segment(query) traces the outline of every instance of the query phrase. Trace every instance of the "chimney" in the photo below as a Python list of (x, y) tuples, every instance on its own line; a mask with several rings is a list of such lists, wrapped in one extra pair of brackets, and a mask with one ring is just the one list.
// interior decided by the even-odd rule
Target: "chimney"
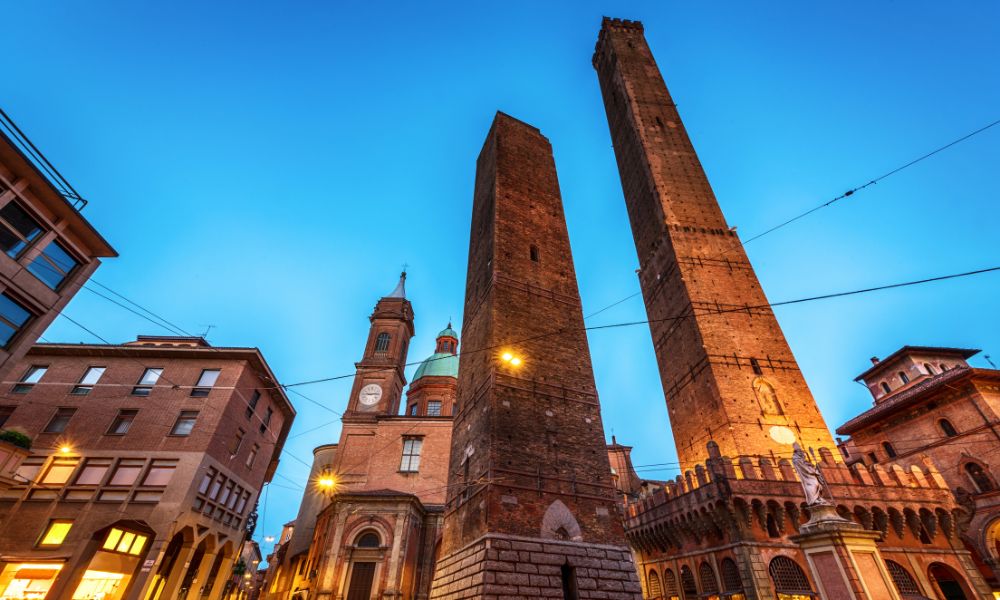
[(880, 360), (878, 357), (874, 356), (870, 358), (872, 364), (875, 365), (879, 364)]

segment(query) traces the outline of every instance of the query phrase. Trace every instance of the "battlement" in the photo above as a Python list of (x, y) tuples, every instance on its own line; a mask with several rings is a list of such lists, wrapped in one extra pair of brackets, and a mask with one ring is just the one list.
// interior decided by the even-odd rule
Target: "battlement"
[(605, 16), (602, 20), (602, 29), (613, 28), (628, 29), (641, 32), (644, 30), (643, 24), (639, 21), (609, 17)]
[(592, 63), (596, 68), (602, 55), (602, 50), (608, 42), (607, 37), (610, 31), (626, 32), (643, 36), (644, 28), (640, 21), (607, 17), (603, 17), (602, 23), (592, 60)]

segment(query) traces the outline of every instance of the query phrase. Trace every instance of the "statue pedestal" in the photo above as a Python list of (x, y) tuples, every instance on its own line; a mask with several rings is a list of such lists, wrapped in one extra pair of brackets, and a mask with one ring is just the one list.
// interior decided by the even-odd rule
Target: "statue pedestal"
[(875, 542), (880, 536), (877, 532), (868, 531), (856, 523), (844, 519), (837, 514), (835, 507), (828, 505), (814, 505), (809, 508), (811, 515), (810, 520), (799, 528), (799, 534), (790, 537), (803, 549), (821, 596), (825, 600), (900, 600), (899, 594), (888, 572)]

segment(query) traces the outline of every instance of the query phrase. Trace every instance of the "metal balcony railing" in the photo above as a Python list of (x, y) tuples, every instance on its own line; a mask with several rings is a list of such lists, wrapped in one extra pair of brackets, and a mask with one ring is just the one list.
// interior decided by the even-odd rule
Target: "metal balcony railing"
[(72, 206), (77, 210), (82, 210), (88, 203), (49, 161), (4, 111), (0, 108), (0, 135), (28, 161), (66, 200)]

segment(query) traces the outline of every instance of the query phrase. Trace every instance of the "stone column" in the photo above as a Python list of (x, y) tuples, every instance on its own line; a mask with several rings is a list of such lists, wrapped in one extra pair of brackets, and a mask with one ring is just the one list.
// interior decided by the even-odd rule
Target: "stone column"
[(230, 579), (233, 566), (234, 566), (234, 557), (226, 557), (223, 561), (210, 589), (207, 594), (208, 600), (221, 600), (221, 595), (227, 581)]
[(166, 581), (159, 595), (159, 599), (172, 599), (177, 597), (180, 585), (189, 566), (189, 563), (196, 549), (194, 542), (182, 544), (172, 568), (166, 578)]
[(878, 532), (869, 531), (857, 524), (840, 517), (832, 505), (812, 505), (810, 521), (801, 526), (799, 534), (789, 537), (803, 549), (822, 598), (826, 600), (901, 600), (898, 592), (888, 572), (875, 541), (879, 536)]
[(198, 600), (201, 596), (202, 587), (207, 580), (216, 558), (216, 552), (210, 552), (206, 551), (203, 555), (197, 571), (193, 580), (190, 588), (185, 596), (186, 600)]

